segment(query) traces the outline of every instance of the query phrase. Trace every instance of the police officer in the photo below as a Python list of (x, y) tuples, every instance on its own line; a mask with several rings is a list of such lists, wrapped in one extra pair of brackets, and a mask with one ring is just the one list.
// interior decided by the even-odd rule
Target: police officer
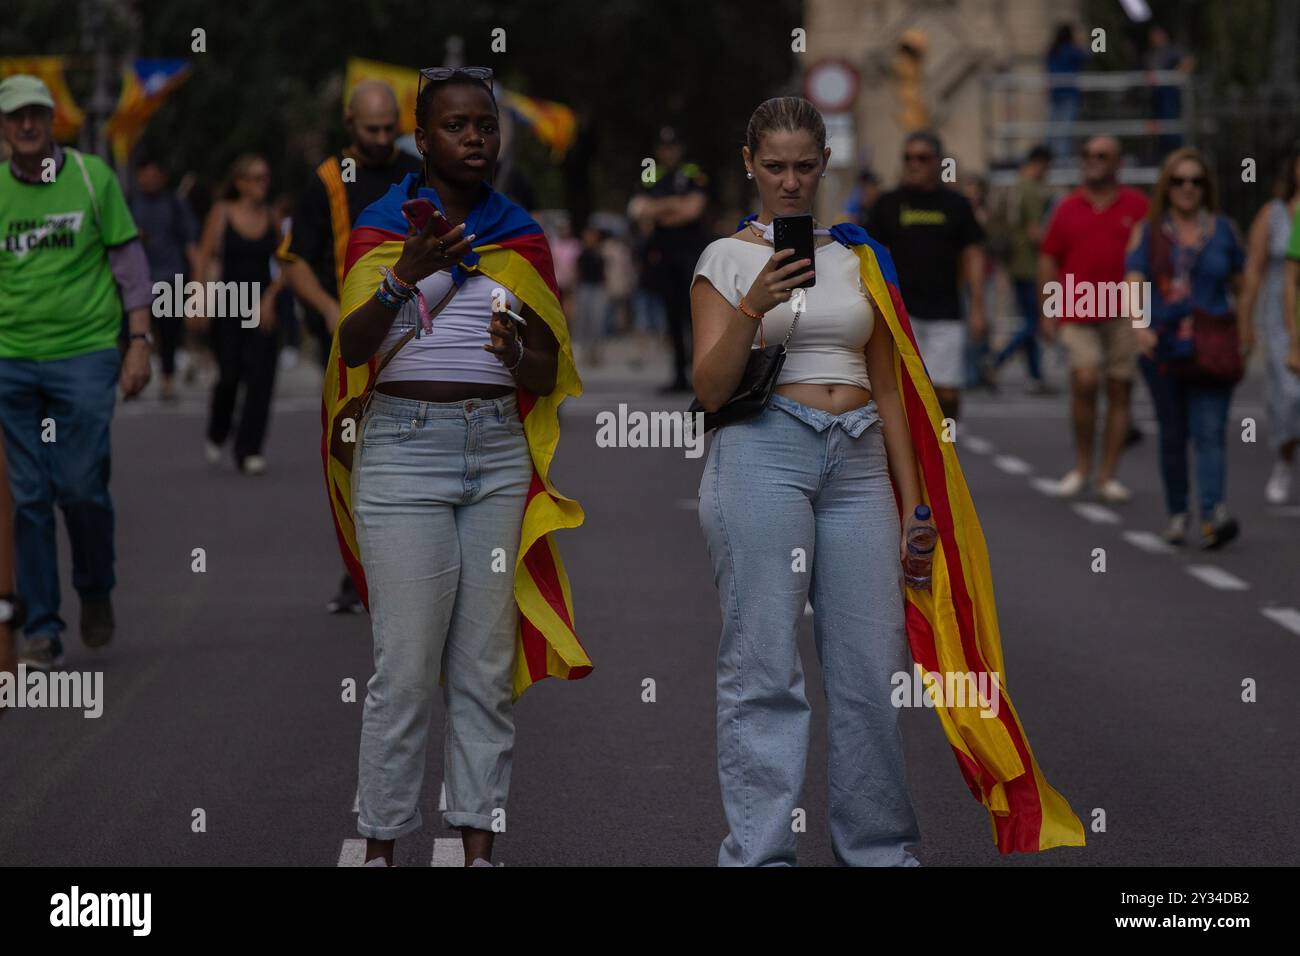
[(673, 127), (664, 126), (659, 133), (652, 182), (643, 182), (646, 190), (632, 202), (629, 210), (645, 240), (643, 282), (647, 289), (661, 298), (665, 308), (673, 350), (674, 378), (662, 391), (690, 391), (687, 345), (690, 338), (690, 286), (694, 268), (701, 253), (711, 238), (703, 220), (709, 198), (707, 177), (697, 164), (684, 162), (684, 145)]

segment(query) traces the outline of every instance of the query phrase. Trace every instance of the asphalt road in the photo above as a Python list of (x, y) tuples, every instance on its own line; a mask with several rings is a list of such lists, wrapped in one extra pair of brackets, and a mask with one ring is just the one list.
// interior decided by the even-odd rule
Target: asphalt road
[[(0, 721), (0, 864), (339, 864), (357, 852), (353, 804), (361, 705), (340, 700), (345, 678), (363, 687), (371, 672), (368, 619), (322, 612), (340, 571), (317, 456), (319, 418), (309, 369), (283, 376), (267, 451), (269, 472), (251, 480), (201, 458), (204, 393), (192, 389), (173, 407), (150, 395), (120, 411), (114, 427), (113, 485), (118, 515), (118, 640), (101, 653), (81, 648), (63, 548), (69, 670), (103, 670), (106, 702), (99, 720), (66, 710), (17, 710)], [(1046, 497), (1032, 482), (1064, 473), (1071, 461), (1064, 396), (1025, 397), (1011, 380), (999, 396), (970, 396), (957, 447), (990, 545), (1010, 691), (1045, 775), (1086, 822), (1103, 809), (1106, 832), (1089, 832), (1087, 848), (1001, 859), (992, 842), (986, 811), (969, 796), (933, 713), (904, 712), (909, 782), (923, 833), (918, 855), (925, 865), (1293, 864), (1300, 838), (1293, 797), (1300, 778), (1300, 506), (1267, 507), (1261, 494), (1270, 463), (1262, 422), (1261, 383), (1253, 377), (1239, 391), (1232, 415), (1261, 420), (1259, 443), (1230, 442), (1229, 503), (1242, 518), (1243, 538), (1221, 553), (1152, 553), (1142, 532), (1159, 532), (1163, 517), (1149, 404), (1139, 388), (1139, 414), (1150, 437), (1127, 456), (1120, 476), (1137, 492), (1128, 506), (1077, 506)], [(578, 628), (597, 668), (582, 682), (543, 681), (520, 700), (508, 833), (499, 838), (496, 859), (506, 865), (712, 865), (724, 830), (714, 762), (714, 664), (721, 617), (694, 505), (702, 463), (677, 450), (597, 448), (595, 414), (623, 402), (645, 410), (683, 407), (654, 394), (660, 369), (590, 370), (586, 395), (567, 404), (554, 481), (586, 507), (587, 524), (557, 537), (572, 580)], [(807, 617), (801, 642), (815, 718), (805, 798), (809, 829), (800, 842), (801, 864), (829, 865), (822, 691)], [(423, 799), (426, 828), (399, 843), (398, 864), (455, 863), (458, 840), (436, 824), (442, 756), (435, 726)], [(1258, 682), (1258, 702), (1242, 703), (1242, 680)], [(192, 548), (205, 548), (207, 572), (191, 571)], [(656, 681), (657, 703), (642, 703), (644, 679)], [(1098, 547), (1107, 553), (1106, 573), (1089, 569)], [(205, 832), (191, 825), (201, 808)]]

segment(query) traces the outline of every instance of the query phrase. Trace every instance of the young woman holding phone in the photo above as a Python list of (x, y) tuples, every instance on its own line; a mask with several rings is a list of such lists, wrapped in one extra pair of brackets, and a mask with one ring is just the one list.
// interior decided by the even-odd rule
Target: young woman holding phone
[(500, 146), (498, 115), (488, 68), (423, 69), (415, 139), (426, 163), (360, 214), (351, 233), (338, 328), (324, 385), (329, 437), (354, 398), (374, 389), (357, 429), (355, 462), (328, 441), (324, 449), (328, 488), (345, 560), (372, 614), (375, 672), (366, 689), (359, 762), (358, 830), (367, 840), (366, 865), (392, 865), (394, 841), (418, 828), (428, 726), (441, 679), (445, 712), (443, 824), (461, 831), (467, 865), (489, 865), (495, 834), (504, 831), (514, 732), (513, 699), (533, 680), (545, 676), (580, 677), (591, 667), (572, 631), (567, 579), (545, 533), (582, 522), (581, 508), (552, 489), (546, 475), (558, 436), (557, 403), (579, 390), (544, 236), (529, 214), (489, 186)]
[(802, 310), (772, 397), (760, 415), (721, 427), (713, 438), (700, 486), (700, 518), (715, 571), (724, 620), (719, 651), (717, 724), (720, 782), (729, 831), (719, 850), (719, 865), (794, 865), (796, 844), (791, 820), (803, 788), (810, 720), (796, 638), (807, 601), (814, 607), (814, 634), (828, 703), (830, 826), (835, 857), (846, 865), (918, 865), (908, 848), (920, 838), (906, 784), (897, 710), (890, 705), (891, 675), (908, 669), (902, 574), (906, 536), (922, 498), (916, 460), (895, 374), (893, 337), (860, 282), (858, 255), (820, 229), (813, 261), (771, 250), (772, 217), (810, 213), (830, 154), (822, 118), (807, 101), (791, 96), (764, 101), (750, 119), (741, 158), (760, 198), (760, 212), (734, 235), (712, 242), (699, 260), (691, 292), (695, 348), (694, 383), (699, 400), (712, 412), (733, 395), (756, 337), (781, 342), (793, 322), (792, 290), (814, 275), (816, 284), (800, 293)]

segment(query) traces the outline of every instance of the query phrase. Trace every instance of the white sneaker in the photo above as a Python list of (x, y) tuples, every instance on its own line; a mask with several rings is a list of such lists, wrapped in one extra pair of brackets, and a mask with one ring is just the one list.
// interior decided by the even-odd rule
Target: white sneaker
[(1189, 517), (1185, 512), (1172, 515), (1162, 536), (1167, 543), (1177, 545), (1185, 544)]
[(1072, 470), (1056, 483), (1054, 492), (1057, 497), (1070, 498), (1077, 496), (1083, 489), (1087, 482), (1087, 477), (1077, 470)]
[(265, 472), (266, 468), (266, 461), (262, 456), (256, 455), (250, 455), (244, 459), (242, 466), (242, 470), (245, 475), (252, 476), (259, 475)]
[(1112, 478), (1105, 482), (1099, 490), (1099, 497), (1108, 503), (1116, 504), (1128, 502), (1132, 497), (1131, 491), (1117, 480)]
[(1284, 461), (1277, 461), (1265, 486), (1265, 497), (1268, 504), (1273, 505), (1284, 505), (1290, 497), (1292, 478), (1292, 470), (1290, 464)]
[(220, 446), (209, 440), (205, 440), (204, 447), (204, 453), (206, 461), (211, 465), (215, 465), (220, 463), (222, 455), (222, 450)]

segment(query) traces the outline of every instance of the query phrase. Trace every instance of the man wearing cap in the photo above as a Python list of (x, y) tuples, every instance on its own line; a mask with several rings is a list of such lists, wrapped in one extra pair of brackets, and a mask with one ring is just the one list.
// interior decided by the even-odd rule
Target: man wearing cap
[[(304, 306), (305, 326), (322, 342), (321, 365), (327, 361), (331, 337), (339, 319), (339, 299), (346, 250), (352, 223), (360, 212), (385, 194), (392, 185), (402, 181), (408, 173), (423, 171), (420, 160), (395, 148), (399, 129), (398, 105), (392, 88), (377, 79), (359, 81), (350, 96), (344, 118), (350, 142), (340, 155), (327, 157), (318, 167), (299, 200), (289, 232), (279, 250), (287, 284)], [(362, 610), (361, 599), (345, 570), (337, 593), (325, 606), (332, 613), (353, 613)]]
[[(74, 586), (81, 599), (80, 635), (87, 647), (100, 647), (112, 640), (115, 624), (110, 595), (114, 585), (114, 511), (109, 492), (111, 420), (119, 381), (124, 399), (137, 395), (149, 381), (151, 291), (146, 256), (116, 177), (99, 158), (61, 147), (52, 140), (53, 99), (42, 81), (20, 74), (0, 81), (0, 130), (12, 156), (0, 166), (0, 412), (13, 502), (17, 589), (27, 608), (20, 660), (33, 668), (49, 669), (62, 663), (63, 651), (54, 509), (56, 500), (63, 511), (70, 541)], [(117, 344), (124, 309), (128, 315), (128, 345), (123, 356)]]
[(689, 338), (691, 281), (697, 260), (710, 239), (703, 220), (709, 198), (707, 177), (696, 163), (683, 163), (684, 147), (674, 128), (665, 126), (660, 130), (652, 179), (629, 206), (629, 214), (637, 223), (646, 243), (644, 253), (644, 285), (661, 298), (665, 307), (673, 351), (674, 378), (663, 391), (689, 391), (687, 342)]

